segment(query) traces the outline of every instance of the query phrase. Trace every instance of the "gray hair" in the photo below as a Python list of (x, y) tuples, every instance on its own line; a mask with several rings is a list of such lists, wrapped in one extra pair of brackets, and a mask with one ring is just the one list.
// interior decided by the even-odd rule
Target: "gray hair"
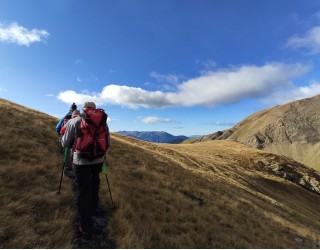
[(85, 108), (94, 108), (95, 110), (96, 106), (94, 102), (85, 102), (83, 106), (83, 110)]

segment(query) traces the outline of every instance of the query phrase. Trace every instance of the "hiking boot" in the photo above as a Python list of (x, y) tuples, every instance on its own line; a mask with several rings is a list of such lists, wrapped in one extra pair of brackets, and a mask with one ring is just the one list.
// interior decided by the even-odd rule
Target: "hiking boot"
[(70, 167), (65, 167), (64, 172), (65, 175), (71, 178), (74, 178), (75, 176), (73, 169)]
[(73, 178), (71, 179), (75, 178), (75, 176), (73, 172), (69, 172), (65, 171), (64, 174), (70, 178)]

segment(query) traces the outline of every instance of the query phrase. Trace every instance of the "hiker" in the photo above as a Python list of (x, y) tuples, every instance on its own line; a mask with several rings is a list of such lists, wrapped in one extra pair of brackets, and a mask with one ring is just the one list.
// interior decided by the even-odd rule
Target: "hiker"
[(73, 103), (70, 108), (70, 109), (66, 115), (62, 118), (61, 118), (56, 127), (56, 131), (60, 137), (60, 132), (61, 128), (67, 123), (68, 119), (69, 121), (72, 117), (72, 112), (77, 109), (77, 105), (74, 103)]
[(101, 172), (103, 164), (105, 160), (105, 154), (110, 144), (110, 140), (109, 129), (107, 123), (107, 115), (105, 114), (103, 109), (96, 109), (95, 103), (91, 102), (85, 102), (82, 109), (83, 111), (81, 115), (70, 120), (67, 124), (65, 132), (62, 138), (62, 145), (65, 147), (73, 148), (73, 160), (75, 175), (75, 181), (77, 182), (78, 190), (76, 200), (77, 198), (77, 206), (80, 219), (80, 223), (78, 226), (78, 230), (82, 235), (83, 239), (87, 240), (91, 238), (93, 231), (93, 222), (92, 217), (98, 208), (99, 202), (99, 194), (100, 182), (99, 173)]
[[(72, 119), (76, 117), (80, 116), (80, 112), (79, 110), (75, 110), (72, 112), (71, 119)], [(69, 123), (70, 121), (69, 119), (60, 130), (60, 135), (63, 136), (65, 132), (68, 121)]]
[[(73, 151), (71, 150), (69, 150), (69, 154), (66, 160), (64, 170), (64, 174), (71, 178), (74, 178), (73, 161)], [(70, 120), (68, 120), (66, 124), (62, 127), (60, 131), (60, 135), (63, 136), (65, 132), (67, 126), (70, 121), (71, 123), (72, 119), (73, 119), (81, 115), (79, 110), (75, 110), (72, 112), (72, 116)], [(65, 148), (64, 149), (65, 151)]]
[(73, 103), (70, 108), (70, 109), (64, 117), (62, 117), (56, 126), (56, 131), (58, 135), (59, 144), (59, 154), (62, 155), (63, 155), (65, 149), (61, 146), (61, 138), (60, 131), (62, 127), (66, 124), (69, 119), (71, 119), (72, 113), (73, 111), (77, 109), (77, 107), (75, 103)]

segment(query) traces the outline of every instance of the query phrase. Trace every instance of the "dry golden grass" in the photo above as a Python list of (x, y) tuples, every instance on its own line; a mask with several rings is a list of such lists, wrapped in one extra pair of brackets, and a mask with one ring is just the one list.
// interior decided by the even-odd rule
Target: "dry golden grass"
[(58, 144), (54, 129), (57, 119), (41, 113), (0, 99), (0, 111), (3, 115), (1, 120), (0, 139), (0, 196), (0, 204), (1, 208), (0, 219), (0, 248), (71, 248), (72, 244), (74, 231), (71, 222), (74, 216), (73, 199), (73, 195), (70, 189), (70, 184), (66, 178), (63, 183), (65, 191), (63, 197), (56, 196), (62, 162), (58, 155), (57, 148)]
[[(320, 248), (320, 199), (319, 195), (280, 177), (272, 169), (283, 164), (291, 165), (300, 173), (308, 174), (308, 169), (286, 158), (256, 150), (233, 141), (215, 141), (190, 145), (153, 144), (114, 134), (112, 138), (113, 143), (107, 156), (108, 176), (116, 209), (112, 211), (105, 177), (101, 174), (101, 198), (110, 217), (107, 227), (110, 239), (115, 240), (117, 248)], [(57, 119), (0, 99), (0, 112), (11, 112), (10, 120), (6, 115), (0, 126), (0, 180), (2, 184), (0, 188), (0, 248), (72, 248), (74, 236), (73, 222), (75, 213), (73, 195), (69, 179), (64, 179), (62, 196), (56, 196), (62, 163), (57, 154), (57, 140), (54, 129)]]
[(296, 164), (286, 158), (264, 153), (232, 141), (215, 141), (192, 145), (156, 145), (117, 135), (113, 135), (113, 144), (108, 161), (110, 162), (110, 177), (118, 207), (109, 224), (110, 235), (118, 242), (117, 246), (121, 248), (278, 248), (315, 248), (319, 246), (319, 217), (320, 199), (318, 195), (268, 172), (264, 167), (260, 167), (256, 162), (267, 161), (273, 164), (284, 162)]

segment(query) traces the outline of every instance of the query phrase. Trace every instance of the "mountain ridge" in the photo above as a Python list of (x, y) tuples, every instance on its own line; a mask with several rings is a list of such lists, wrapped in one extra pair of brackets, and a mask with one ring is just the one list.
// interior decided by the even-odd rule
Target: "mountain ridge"
[(150, 142), (159, 143), (179, 143), (189, 138), (186, 136), (181, 135), (175, 136), (171, 134), (164, 131), (118, 131), (116, 133), (136, 138), (142, 140)]
[(233, 139), (255, 148), (287, 156), (305, 164), (319, 171), (320, 169), (320, 108), (320, 95), (281, 105), (257, 112), (247, 117), (233, 127), (223, 131), (218, 131), (212, 134), (206, 135), (199, 138), (184, 141), (193, 143), (214, 140)]

